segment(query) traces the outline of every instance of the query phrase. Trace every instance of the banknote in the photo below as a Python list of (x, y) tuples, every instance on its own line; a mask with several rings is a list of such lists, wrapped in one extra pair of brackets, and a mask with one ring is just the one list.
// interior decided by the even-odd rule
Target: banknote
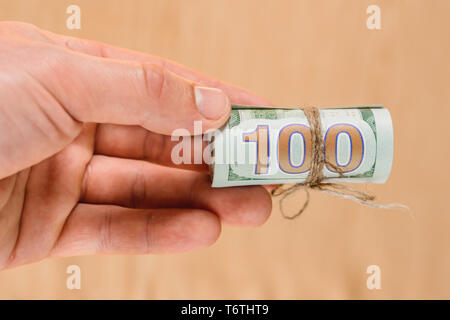
[[(229, 121), (219, 130), (215, 132), (213, 140), (213, 160), (211, 164), (212, 187), (221, 187), (270, 184), (300, 183), (305, 181), (311, 168), (312, 139), (310, 125), (303, 111), (298, 108), (276, 108), (233, 105)], [(359, 106), (357, 107), (327, 108), (320, 109), (320, 118), (323, 141), (323, 154), (326, 161), (322, 173), (325, 180), (331, 182), (378, 183), (384, 183), (390, 174), (393, 157), (393, 130), (390, 112), (382, 106)]]

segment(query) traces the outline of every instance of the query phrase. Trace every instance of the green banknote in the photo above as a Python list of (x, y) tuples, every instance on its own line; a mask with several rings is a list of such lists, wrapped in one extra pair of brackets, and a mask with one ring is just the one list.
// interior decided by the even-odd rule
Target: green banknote
[[(226, 125), (215, 133), (213, 142), (214, 156), (211, 166), (213, 187), (271, 184), (298, 183), (305, 181), (310, 171), (312, 150), (310, 125), (303, 111), (296, 108), (274, 108), (233, 105), (231, 115)], [(384, 183), (390, 174), (393, 156), (393, 133), (392, 122), (389, 111), (381, 106), (360, 106), (358, 107), (332, 108), (320, 109), (320, 118), (324, 143), (323, 154), (329, 164), (323, 167), (323, 177), (330, 182)], [(336, 171), (336, 166), (342, 171), (343, 177)]]

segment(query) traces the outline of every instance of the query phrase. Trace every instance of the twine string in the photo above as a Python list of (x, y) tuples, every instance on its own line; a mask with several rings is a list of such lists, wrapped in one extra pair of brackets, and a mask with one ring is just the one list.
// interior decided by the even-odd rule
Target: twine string
[[(284, 184), (276, 186), (271, 192), (273, 197), (281, 197), (279, 204), (280, 211), (284, 218), (289, 219), (295, 219), (303, 213), (309, 205), (310, 199), (310, 189), (316, 190), (323, 192), (342, 198), (351, 200), (363, 205), (380, 209), (386, 209), (396, 207), (404, 208), (409, 211), (408, 207), (400, 203), (382, 204), (374, 203), (375, 196), (355, 189), (348, 186), (337, 183), (324, 182), (323, 169), (325, 164), (339, 174), (339, 177), (344, 177), (342, 169), (326, 160), (324, 153), (324, 141), (322, 136), (322, 132), (319, 109), (315, 107), (301, 107), (310, 125), (312, 144), (312, 152), (310, 172), (304, 182), (290, 185)], [(292, 215), (286, 215), (283, 204), (287, 198), (301, 189), (306, 193), (306, 198), (302, 206), (296, 214)]]

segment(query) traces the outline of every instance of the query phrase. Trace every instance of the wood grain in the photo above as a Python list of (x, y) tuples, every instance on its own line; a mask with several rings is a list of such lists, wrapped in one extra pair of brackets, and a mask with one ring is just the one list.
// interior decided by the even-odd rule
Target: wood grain
[[(219, 242), (210, 248), (186, 254), (167, 256), (95, 256), (50, 260), (0, 273), (0, 298), (60, 298), (65, 299), (98, 298), (114, 299), (205, 298), (450, 298), (450, 214), (446, 198), (450, 176), (447, 169), (450, 158), (448, 123), (450, 116), (449, 64), (450, 46), (448, 39), (450, 2), (446, 0), (390, 0), (266, 0), (126, 1), (118, 0), (74, 1), (0, 0), (0, 19), (26, 21), (58, 33), (87, 38), (170, 58), (190, 67), (257, 92), (279, 105), (344, 106), (366, 104), (384, 104), (392, 112), (395, 134), (395, 156), (392, 175), (386, 184), (360, 187), (377, 195), (380, 202), (402, 202), (410, 206), (415, 218), (400, 210), (381, 211), (360, 206), (351, 202), (314, 192), (308, 209), (297, 221), (282, 220), (275, 203), (273, 215), (266, 225), (257, 229), (225, 228)], [(77, 3), (82, 9), (82, 29), (73, 31), (65, 29), (66, 6)], [(71, 291), (65, 288), (66, 266), (76, 264), (82, 268), (82, 289)], [(366, 29), (366, 7), (371, 4), (379, 4), (382, 15), (382, 29), (375, 31)], [(366, 289), (366, 268), (373, 264), (380, 265), (382, 273), (382, 290)]]

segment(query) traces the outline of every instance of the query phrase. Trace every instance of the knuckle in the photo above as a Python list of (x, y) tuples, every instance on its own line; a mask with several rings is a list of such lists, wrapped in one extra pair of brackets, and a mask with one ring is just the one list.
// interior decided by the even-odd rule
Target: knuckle
[(25, 28), (36, 27), (33, 25), (22, 22), (8, 21), (0, 21), (0, 30), (3, 31), (12, 31)]
[(139, 77), (142, 83), (143, 83), (144, 89), (146, 96), (150, 97), (154, 99), (160, 99), (163, 95), (166, 83), (167, 77), (167, 72), (165, 68), (161, 66), (153, 64), (147, 63), (141, 63), (139, 71), (140, 76)]
[(106, 212), (105, 212), (100, 224), (100, 235), (99, 239), (98, 248), (99, 252), (106, 251), (108, 251), (112, 246), (112, 218), (110, 214)]
[(130, 202), (130, 206), (133, 208), (140, 208), (145, 207), (145, 203), (147, 198), (147, 180), (145, 175), (142, 170), (137, 170), (131, 190)]
[(160, 163), (164, 162), (167, 151), (168, 146), (166, 137), (162, 135), (158, 135), (149, 131), (146, 133), (146, 137), (143, 144), (142, 149), (143, 160), (145, 160), (156, 163)]
[(49, 40), (42, 33), (40, 29), (35, 25), (23, 22), (11, 21), (4, 21), (0, 23), (0, 33), (12, 34), (23, 37), (32, 39), (43, 40)]
[[(201, 193), (206, 195), (209, 189), (210, 180), (209, 176), (202, 174), (198, 174), (196, 173), (191, 180), (189, 189), (190, 191), (188, 197), (188, 203), (192, 203), (200, 206), (198, 194)], [(213, 198), (206, 196), (207, 201), (205, 202), (210, 203)]]
[(144, 242), (145, 247), (144, 252), (148, 254), (149, 253), (151, 253), (155, 242), (153, 228), (154, 228), (153, 215), (149, 214), (148, 214), (146, 218), (145, 227), (145, 238), (143, 244)]
[(82, 181), (81, 186), (80, 196), (79, 196), (81, 201), (86, 200), (87, 194), (88, 196), (90, 181), (91, 183), (91, 175), (93, 168), (93, 164), (91, 159), (87, 165), (85, 171)]

